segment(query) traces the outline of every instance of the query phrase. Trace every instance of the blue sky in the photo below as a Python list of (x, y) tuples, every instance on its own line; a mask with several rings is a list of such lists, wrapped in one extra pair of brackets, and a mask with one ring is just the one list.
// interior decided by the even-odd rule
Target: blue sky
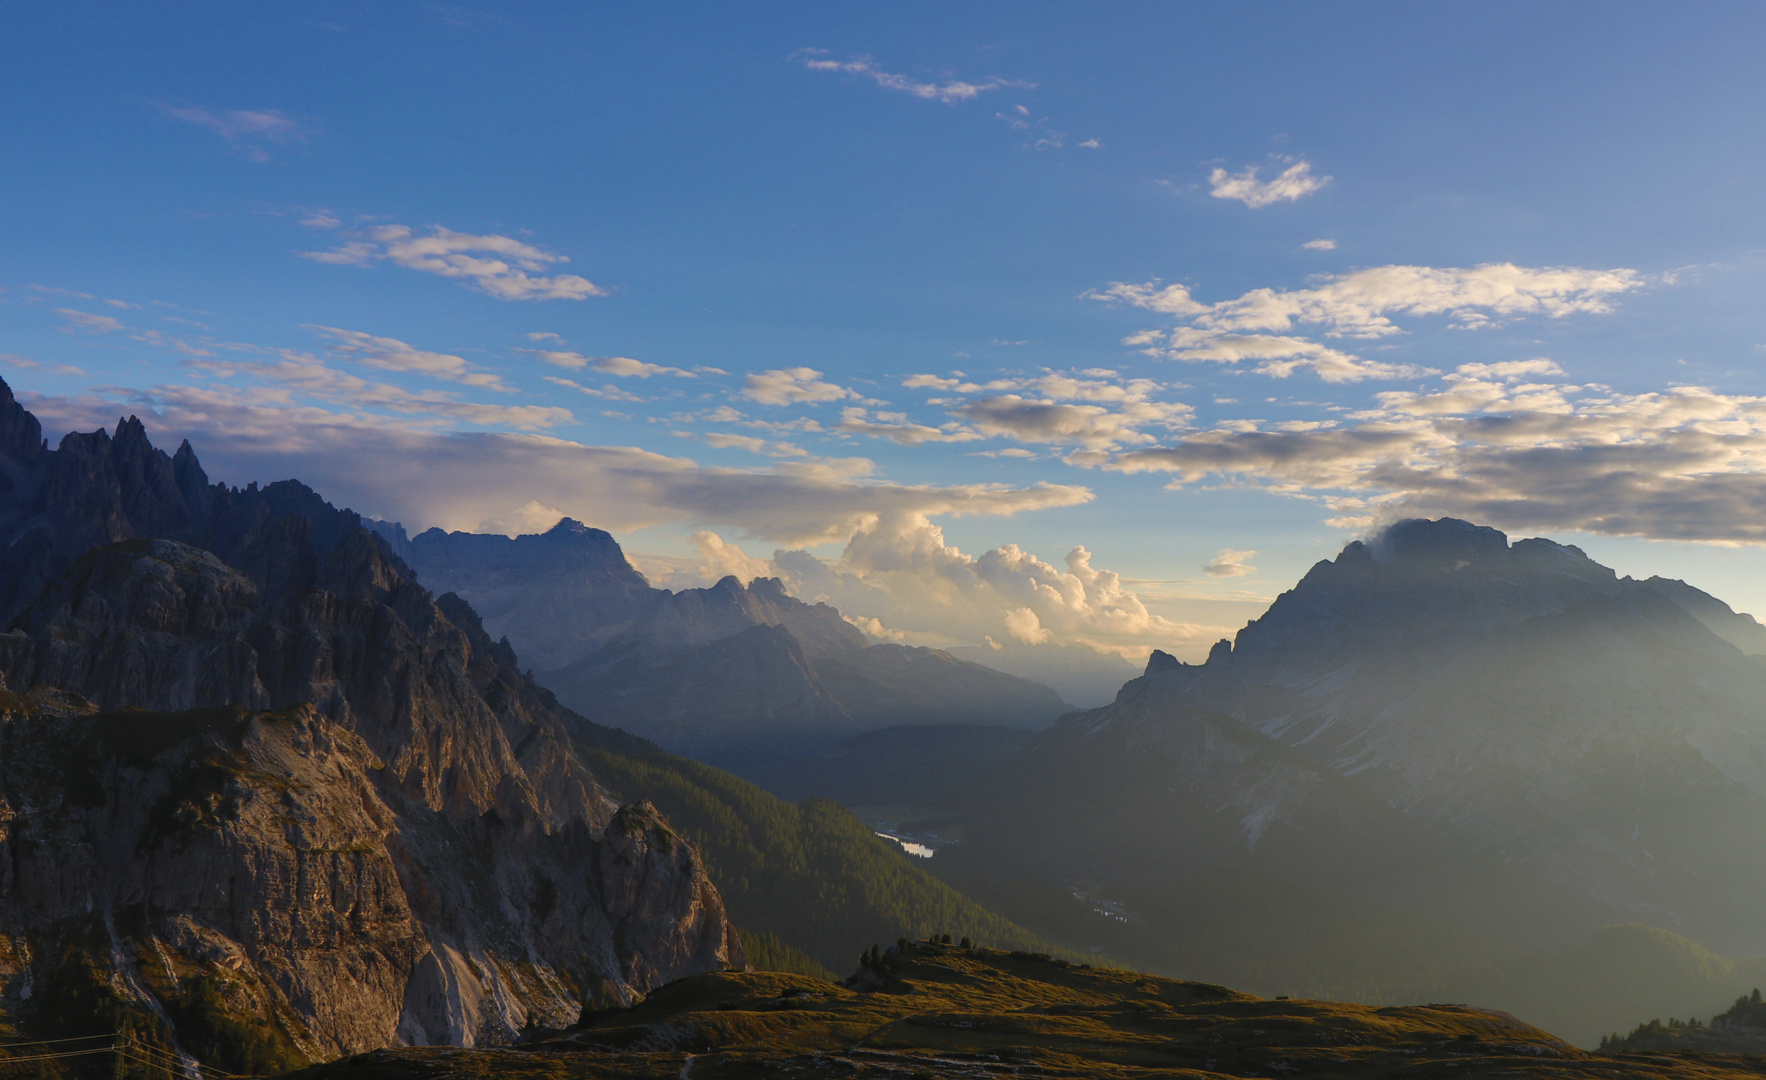
[(905, 641), (1203, 650), (1348, 539), (1396, 515), (1449, 513), (1581, 544), (1625, 573), (1680, 575), (1749, 610), (1766, 609), (1766, 403), (1760, 179), (1766, 151), (1759, 6), (1278, 4), (652, 6), (67, 4), (18, 7), (0, 44), (0, 347), (7, 379), (56, 434), (138, 412), (161, 443), (190, 436), (215, 477), (238, 483), (299, 475), (339, 502), (416, 527), (537, 529), (564, 513), (614, 530), (656, 580), (682, 585), (719, 572), (776, 573)]

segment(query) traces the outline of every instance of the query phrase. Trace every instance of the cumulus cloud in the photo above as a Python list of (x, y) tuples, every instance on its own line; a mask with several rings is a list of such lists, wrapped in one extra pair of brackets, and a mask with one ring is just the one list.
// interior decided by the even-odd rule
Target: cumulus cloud
[(1200, 568), (1210, 577), (1233, 577), (1249, 575), (1256, 572), (1256, 567), (1250, 565), (1249, 560), (1258, 553), (1254, 550), (1239, 550), (1228, 548), (1222, 548), (1216, 554), (1215, 558)]
[(1272, 180), (1265, 182), (1257, 181), (1258, 167), (1250, 165), (1243, 173), (1229, 174), (1224, 168), (1214, 168), (1210, 175), (1211, 195), (1216, 198), (1237, 200), (1252, 208), (1258, 208), (1282, 201), (1295, 201), (1324, 187), (1332, 178), (1328, 176), (1313, 176), (1309, 161), (1301, 160), (1291, 165)]
[(710, 530), (702, 530), (692, 534), (689, 538), (694, 544), (699, 556), (699, 570), (704, 580), (714, 582), (733, 575), (745, 585), (757, 577), (773, 576), (773, 567), (768, 561), (750, 556), (736, 544), (726, 543), (720, 535)]
[(941, 528), (919, 513), (882, 514), (852, 535), (838, 559), (824, 560), (803, 551), (775, 551), (771, 567), (801, 599), (833, 603), (856, 622), (874, 620), (868, 633), (928, 645), (985, 644), (989, 639), (1036, 645), (1076, 645), (1138, 658), (1154, 647), (1170, 649), (1211, 638), (1221, 629), (1174, 622), (1151, 612), (1116, 573), (1093, 566), (1090, 551), (1075, 546), (1058, 567), (1011, 543), (974, 557), (947, 543)]
[(683, 378), (696, 378), (695, 373), (678, 368), (649, 363), (626, 357), (592, 357), (565, 351), (533, 351), (544, 362), (560, 367), (576, 370), (587, 368), (601, 373), (624, 377), (648, 378), (654, 375), (667, 375)]
[(364, 332), (309, 324), (304, 328), (331, 338), (328, 349), (334, 355), (382, 370), (410, 373), (461, 383), (465, 385), (507, 393), (512, 391), (496, 375), (479, 370), (459, 356), (421, 350), (396, 339), (374, 336)]
[(1213, 477), (1322, 501), (1337, 512), (1335, 523), (1356, 527), (1390, 516), (1451, 514), (1514, 529), (1563, 529), (1663, 539), (1766, 543), (1766, 397), (1724, 394), (1694, 385), (1629, 395), (1600, 386), (1531, 381), (1559, 374), (1548, 359), (1499, 364), (1467, 364), (1443, 378), (1438, 389), (1378, 393), (1378, 406), (1335, 428), (1301, 431), (1217, 428), (1188, 435), (1168, 445), (1080, 457), (1075, 463), (1126, 472), (1168, 472), (1176, 487)]
[(1572, 267), (1524, 268), (1509, 264), (1486, 264), (1468, 268), (1385, 266), (1320, 277), (1314, 287), (1292, 290), (1258, 288), (1233, 299), (1206, 305), (1194, 299), (1188, 287), (1153, 281), (1140, 284), (1117, 282), (1085, 294), (1086, 298), (1135, 306), (1176, 316), (1189, 325), (1141, 331), (1123, 340), (1151, 356), (1193, 362), (1237, 363), (1255, 360), (1254, 372), (1281, 378), (1307, 368), (1327, 382), (1351, 382), (1374, 378), (1412, 377), (1429, 371), (1413, 365), (1370, 360), (1293, 333), (1301, 326), (1318, 327), (1326, 337), (1375, 339), (1403, 333), (1392, 316), (1446, 316), (1454, 326), (1469, 329), (1490, 326), (1519, 317), (1609, 313), (1614, 296), (1641, 287), (1645, 279), (1633, 269), (1593, 270)]
[(1335, 250), (1338, 246), (1337, 240), (1321, 238), (1305, 242), (1302, 246), (1304, 249), (1318, 251), (1330, 251)]
[(569, 259), (507, 236), (458, 233), (436, 225), (422, 236), (404, 225), (386, 225), (369, 230), (360, 238), (326, 251), (297, 252), (300, 256), (328, 264), (365, 266), (380, 261), (450, 278), (502, 300), (577, 300), (607, 295), (606, 290), (575, 274), (545, 274), (547, 270)]
[(315, 127), (277, 110), (213, 110), (189, 105), (177, 106), (159, 103), (158, 110), (169, 118), (209, 130), (250, 160), (262, 163), (272, 160), (270, 147), (304, 143), (317, 133)]
[(804, 49), (790, 57), (812, 71), (855, 75), (869, 79), (882, 88), (907, 94), (922, 99), (950, 104), (974, 99), (984, 93), (1007, 87), (1026, 89), (1035, 88), (1032, 83), (992, 78), (976, 83), (958, 80), (934, 81), (921, 81), (908, 76), (884, 71), (868, 55), (846, 60), (831, 60), (826, 49)]
[(860, 397), (853, 391), (825, 381), (822, 372), (806, 367), (753, 372), (744, 377), (741, 396), (764, 405), (781, 406), (796, 403), (823, 403)]

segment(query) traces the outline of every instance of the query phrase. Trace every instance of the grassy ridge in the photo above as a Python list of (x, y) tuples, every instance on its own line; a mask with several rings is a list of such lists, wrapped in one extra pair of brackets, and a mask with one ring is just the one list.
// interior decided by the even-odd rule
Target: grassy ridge
[(618, 731), (584, 723), (578, 729), (578, 750), (596, 777), (627, 801), (649, 799), (699, 848), (736, 924), (750, 933), (764, 959), (801, 971), (792, 951), (833, 972), (851, 971), (869, 945), (946, 932), (997, 948), (1048, 951), (1049, 947), (1036, 935), (988, 909), (927, 872), (833, 801), (817, 797), (790, 804), (729, 773), (666, 753), (647, 742)]

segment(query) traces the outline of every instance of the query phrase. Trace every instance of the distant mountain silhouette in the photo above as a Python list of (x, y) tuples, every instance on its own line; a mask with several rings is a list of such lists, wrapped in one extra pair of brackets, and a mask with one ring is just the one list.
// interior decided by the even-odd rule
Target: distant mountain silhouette
[(709, 588), (674, 591), (651, 589), (609, 534), (567, 518), (544, 534), (510, 537), (430, 530), (410, 539), (394, 523), (371, 523), (432, 588), (456, 592), (484, 612), (487, 629), (507, 636), (520, 656), (534, 658), (539, 680), (572, 709), (598, 723), (624, 728), (673, 749), (714, 761), (767, 746), (826, 745), (859, 731), (897, 724), (982, 723), (1043, 727), (1071, 708), (1048, 687), (933, 649), (871, 642), (828, 604), (807, 604), (790, 596), (778, 579), (758, 578), (745, 585), (729, 576)]

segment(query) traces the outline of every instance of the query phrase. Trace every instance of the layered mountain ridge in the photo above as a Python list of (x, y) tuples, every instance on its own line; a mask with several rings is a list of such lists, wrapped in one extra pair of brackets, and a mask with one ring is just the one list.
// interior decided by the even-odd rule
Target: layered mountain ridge
[(544, 534), (510, 537), (430, 530), (408, 539), (395, 523), (372, 524), (431, 587), (457, 592), (482, 611), (493, 632), (507, 634), (520, 655), (541, 658), (538, 678), (570, 708), (598, 723), (624, 728), (676, 750), (715, 760), (765, 744), (826, 743), (871, 728), (904, 723), (988, 723), (1041, 728), (1070, 707), (1045, 686), (928, 648), (872, 643), (831, 605), (806, 603), (789, 595), (778, 578), (757, 578), (745, 585), (729, 576), (707, 589), (652, 590), (608, 534), (566, 518)]
[(432, 596), (379, 537), (296, 481), (240, 489), (209, 483), (187, 442), (174, 457), (154, 449), (133, 417), (109, 433), (71, 434), (51, 451), (36, 421), (0, 383), (0, 602), (11, 625), (0, 637), (0, 867), (0, 931), (11, 944), (0, 957), (0, 1001), (27, 1012), (32, 987), (95, 978), (123, 1007), (161, 1016), (192, 979), (224, 982), (230, 1011), (256, 1018), (298, 1057), (320, 1059), (399, 1042), (465, 1045), (512, 1040), (525, 1026), (567, 1024), (588, 1004), (627, 1001), (681, 975), (743, 965), (740, 946), (697, 851), (646, 804), (622, 809), (573, 752), (567, 710), (520, 671), (509, 644), (492, 641), (464, 600)]

